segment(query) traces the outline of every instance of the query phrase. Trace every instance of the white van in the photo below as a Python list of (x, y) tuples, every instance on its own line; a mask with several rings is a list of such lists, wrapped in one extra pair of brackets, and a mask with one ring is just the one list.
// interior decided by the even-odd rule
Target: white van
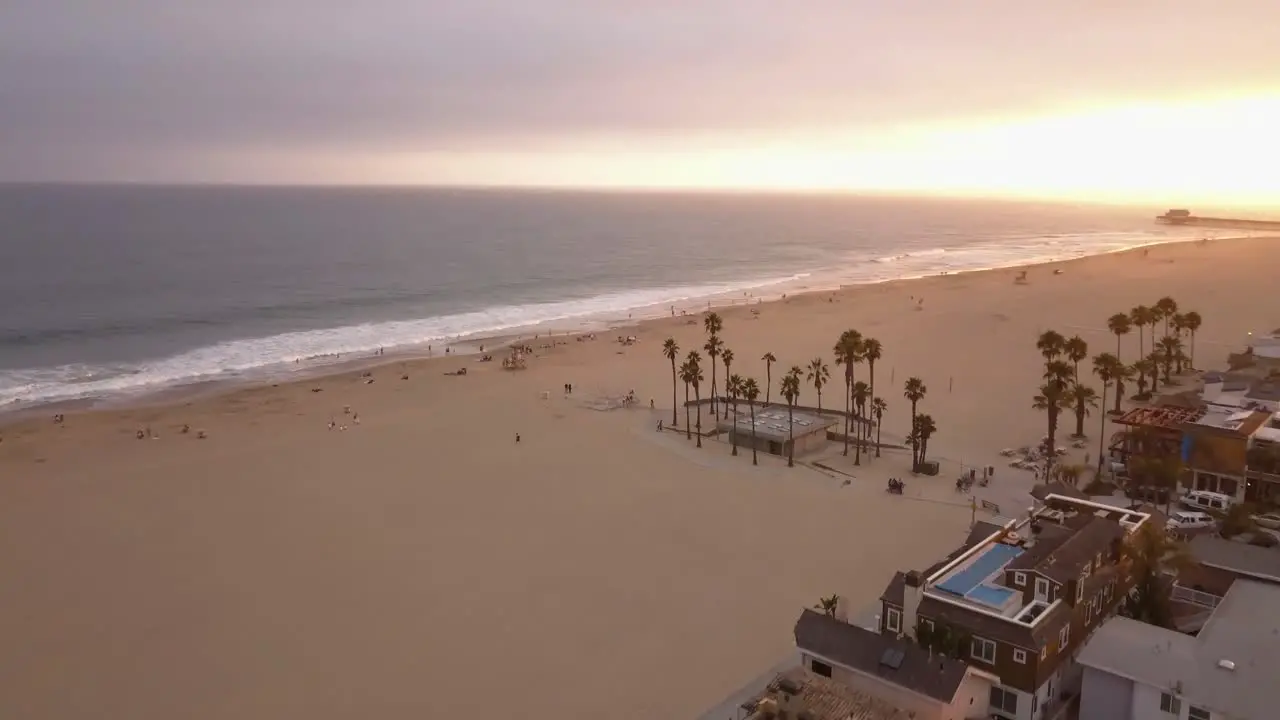
[(1186, 493), (1180, 500), (1180, 504), (1191, 510), (1212, 510), (1224, 512), (1235, 502), (1233, 497), (1225, 494), (1200, 490), (1193, 490)]
[(1171, 514), (1166, 523), (1166, 531), (1176, 533), (1213, 527), (1215, 521), (1213, 517), (1206, 513), (1195, 511), (1176, 511)]

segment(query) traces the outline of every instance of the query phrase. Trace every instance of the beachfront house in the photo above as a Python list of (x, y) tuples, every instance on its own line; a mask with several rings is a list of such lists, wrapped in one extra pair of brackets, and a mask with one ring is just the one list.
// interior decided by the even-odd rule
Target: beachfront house
[(1202, 535), (1192, 539), (1188, 545), (1189, 566), (1179, 570), (1172, 589), (1175, 619), (1178, 629), (1187, 632), (1197, 631), (1239, 581), (1258, 582), (1280, 586), (1280, 549), (1262, 547), (1221, 538), (1215, 535)]
[(957, 657), (973, 668), (998, 679), (989, 689), (989, 715), (1010, 720), (1038, 720), (1051, 717), (1078, 692), (1080, 673), (1073, 656), (1099, 625), (1112, 615), (1132, 584), (1121, 555), (1124, 540), (1150, 518), (1146, 513), (1058, 495), (1048, 495), (1043, 506), (1001, 526), (978, 524), (965, 545), (926, 571), (898, 572), (883, 593), (879, 632), (890, 637), (904, 637), (935, 652)]
[(920, 646), (908, 638), (878, 632), (848, 623), (845, 619), (806, 609), (797, 621), (793, 633), (804, 671), (836, 682), (864, 696), (873, 697), (888, 705), (902, 710), (916, 720), (972, 720), (989, 717), (988, 703), (992, 687), (998, 684), (999, 678), (988, 672)]
[(1083, 671), (1079, 718), (1089, 720), (1271, 720), (1280, 716), (1280, 683), (1275, 682), (1280, 664), (1280, 621), (1274, 609), (1280, 606), (1280, 586), (1245, 580), (1233, 584), (1196, 637), (1121, 617), (1110, 618), (1093, 636), (1079, 654), (1078, 661)]

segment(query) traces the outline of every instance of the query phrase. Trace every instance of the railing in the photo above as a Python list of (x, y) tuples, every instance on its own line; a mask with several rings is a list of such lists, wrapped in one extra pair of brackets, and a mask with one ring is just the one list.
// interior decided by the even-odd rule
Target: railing
[(1172, 590), (1172, 599), (1193, 604), (1212, 609), (1217, 607), (1223, 597), (1190, 588), (1175, 583)]

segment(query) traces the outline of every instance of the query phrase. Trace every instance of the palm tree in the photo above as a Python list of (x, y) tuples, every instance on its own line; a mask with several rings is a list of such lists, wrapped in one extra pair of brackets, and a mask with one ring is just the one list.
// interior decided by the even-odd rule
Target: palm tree
[(1165, 325), (1165, 335), (1169, 335), (1170, 320), (1175, 316), (1178, 311), (1178, 306), (1176, 301), (1171, 297), (1166, 296), (1159, 299), (1153, 308), (1158, 318), (1164, 321)]
[(1079, 363), (1088, 356), (1088, 346), (1087, 342), (1077, 335), (1066, 341), (1064, 345), (1064, 352), (1067, 358), (1073, 365), (1073, 380), (1078, 381), (1079, 375)]
[(754, 406), (759, 397), (759, 387), (754, 378), (748, 378), (743, 381), (741, 388), (742, 397), (747, 400), (749, 406), (752, 428), (752, 437), (753, 465), (758, 465), (756, 445), (756, 435)]
[(1121, 611), (1123, 615), (1148, 624), (1172, 629), (1173, 619), (1170, 601), (1171, 589), (1168, 573), (1185, 569), (1192, 564), (1185, 545), (1171, 538), (1152, 522), (1148, 521), (1127, 537), (1122, 548), (1122, 554), (1128, 562), (1128, 574), (1133, 580), (1133, 589), (1124, 600)]
[[(711, 364), (711, 410), (713, 417), (717, 416), (717, 391), (716, 374), (717, 358), (721, 354), (723, 347), (723, 341), (716, 335), (710, 335), (703, 348), (708, 354)], [(709, 318), (716, 315), (713, 312)]]
[[(916, 426), (917, 406), (918, 402), (924, 398), (927, 393), (927, 388), (921, 379), (913, 376), (908, 379), (904, 385), (904, 397), (910, 401), (911, 405), (911, 426), (914, 430)], [(917, 463), (916, 454), (913, 449), (913, 472)]]
[(815, 388), (817, 395), (817, 406), (819, 414), (821, 414), (822, 406), (822, 389), (828, 382), (830, 378), (829, 368), (824, 362), (821, 357), (815, 357), (810, 362), (807, 371), (806, 379), (812, 383)]
[(820, 597), (819, 603), (814, 606), (814, 609), (818, 609), (828, 616), (834, 618), (839, 605), (839, 597), (836, 593), (829, 597)]
[(662, 354), (670, 360), (672, 372), (673, 390), (672, 427), (678, 426), (677, 417), (677, 381), (678, 377), (677, 373), (676, 360), (680, 352), (680, 348), (675, 339), (670, 337), (663, 343)]
[(929, 440), (937, 430), (936, 424), (930, 415), (926, 414), (922, 414), (916, 417), (916, 423), (915, 434), (919, 442), (919, 458), (918, 463), (923, 464), (926, 460), (927, 448)]
[(1085, 438), (1084, 427), (1084, 422), (1090, 408), (1097, 406), (1098, 394), (1093, 388), (1075, 382), (1067, 391), (1067, 402), (1074, 407), (1076, 418), (1076, 430), (1074, 436), (1078, 438)]
[(881, 397), (875, 397), (872, 401), (872, 413), (876, 423), (876, 458), (880, 457), (881, 433), (882, 419), (884, 414), (887, 410), (887, 404)]
[(1104, 411), (1100, 415), (1101, 421), (1099, 439), (1098, 474), (1099, 478), (1102, 471), (1104, 459), (1104, 444), (1107, 412), (1105, 412), (1106, 398), (1111, 383), (1117, 380), (1117, 371), (1122, 366), (1117, 357), (1110, 353), (1101, 353), (1093, 358), (1093, 371), (1104, 384), (1101, 399)]
[(1197, 311), (1190, 311), (1185, 314), (1184, 319), (1184, 325), (1190, 336), (1190, 357), (1189, 362), (1194, 370), (1194, 358), (1196, 331), (1200, 328), (1202, 321), (1201, 317)]
[(1041, 334), (1038, 339), (1036, 345), (1046, 361), (1051, 361), (1055, 359), (1063, 353), (1066, 340), (1061, 334), (1053, 330), (1049, 330)]
[[(720, 359), (723, 366), (726, 377), (729, 377), (730, 373), (730, 368), (734, 358), (734, 354), (732, 350), (728, 348), (723, 348), (720, 353)], [(728, 418), (728, 407), (726, 407), (723, 414), (724, 418)], [(734, 409), (736, 413), (736, 404)]]
[(1051, 471), (1056, 452), (1056, 445), (1055, 440), (1060, 412), (1067, 406), (1066, 387), (1064, 383), (1054, 380), (1049, 380), (1042, 385), (1039, 393), (1033, 397), (1033, 408), (1047, 412), (1048, 429), (1045, 452), (1046, 463), (1044, 476), (1047, 480)]
[(1132, 367), (1121, 362), (1114, 369), (1115, 395), (1115, 405), (1113, 413), (1117, 415), (1121, 413), (1121, 405), (1123, 398), (1125, 386), (1125, 382), (1133, 379), (1134, 375), (1134, 371)]
[(854, 367), (862, 351), (862, 340), (861, 335), (858, 331), (850, 329), (843, 332), (833, 349), (837, 365), (844, 367), (844, 379), (846, 384), (845, 401), (845, 437), (843, 455), (848, 456), (849, 438), (851, 427), (851, 397), (854, 372)]
[(1082, 475), (1084, 470), (1083, 466), (1069, 463), (1064, 463), (1054, 467), (1053, 478), (1051, 479), (1073, 487), (1077, 486)]
[(1153, 367), (1151, 361), (1146, 359), (1141, 359), (1133, 364), (1130, 368), (1138, 389), (1137, 396), (1144, 396), (1146, 392), (1148, 377)]
[(1111, 332), (1116, 335), (1117, 341), (1117, 348), (1116, 357), (1121, 358), (1121, 340), (1122, 336), (1128, 334), (1131, 330), (1131, 321), (1129, 315), (1122, 313), (1118, 313), (1111, 316), (1108, 320), (1108, 327)]
[(685, 393), (686, 423), (686, 439), (692, 439), (692, 428), (690, 404), (690, 393), (691, 379), (695, 371), (689, 359), (687, 359), (680, 365), (680, 379), (684, 383)]
[(1162, 351), (1157, 347), (1153, 347), (1152, 350), (1146, 357), (1150, 364), (1151, 391), (1154, 395), (1159, 390), (1160, 370), (1164, 361), (1164, 357)]
[(866, 403), (871, 396), (868, 384), (862, 381), (856, 381), (851, 392), (859, 423), (858, 424), (859, 439), (856, 446), (855, 461), (855, 465), (860, 465), (861, 452), (863, 446), (862, 431), (866, 426), (865, 413)]
[(1153, 323), (1154, 321), (1154, 314), (1152, 309), (1144, 305), (1137, 305), (1130, 312), (1130, 320), (1133, 326), (1137, 327), (1139, 338), (1139, 358), (1144, 357), (1145, 353), (1143, 327)]
[[(735, 374), (729, 375), (726, 381), (726, 390), (734, 415), (733, 423), (730, 427), (730, 440), (732, 448), (731, 455), (738, 456), (738, 449), (736, 441), (737, 413), (737, 401), (742, 391), (743, 378)], [(725, 417), (727, 418), (727, 408)]]
[(1074, 372), (1072, 366), (1061, 360), (1052, 360), (1046, 363), (1043, 380), (1057, 382), (1065, 388), (1073, 382)]
[(868, 364), (869, 370), (869, 385), (872, 396), (874, 396), (875, 386), (875, 375), (874, 371), (875, 365), (882, 357), (883, 348), (881, 343), (878, 339), (872, 338), (864, 338), (862, 345), (862, 359)]
[(788, 432), (789, 436), (788, 467), (794, 467), (794, 422), (793, 415), (794, 407), (800, 395), (800, 386), (803, 370), (797, 366), (793, 366), (791, 370), (782, 378), (780, 389), (782, 395), (788, 403)]
[(771, 365), (778, 361), (772, 352), (766, 352), (761, 358), (766, 364), (766, 381), (765, 392), (766, 396), (765, 403), (766, 405), (770, 403), (771, 387)]
[(1174, 363), (1182, 353), (1182, 341), (1173, 335), (1167, 335), (1160, 340), (1158, 345), (1161, 355), (1164, 374), (1164, 382), (1168, 385), (1171, 381), (1171, 374)]
[(689, 382), (693, 388), (695, 396), (695, 405), (697, 409), (696, 423), (697, 445), (698, 449), (702, 447), (700, 391), (700, 385), (704, 378), (700, 365), (700, 358), (696, 351), (691, 351), (687, 357), (687, 361), (690, 365), (690, 377)]

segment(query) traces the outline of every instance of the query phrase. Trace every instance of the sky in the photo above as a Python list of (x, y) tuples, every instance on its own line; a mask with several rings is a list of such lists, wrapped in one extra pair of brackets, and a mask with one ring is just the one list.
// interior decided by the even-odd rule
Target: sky
[(865, 0), (344, 0), (0, 0), (0, 181), (65, 181), (518, 185), (559, 187), (873, 190), (1147, 201), (1280, 204), (1280, 42), (1280, 3), (1273, 0), (899, 0), (890, 3)]

